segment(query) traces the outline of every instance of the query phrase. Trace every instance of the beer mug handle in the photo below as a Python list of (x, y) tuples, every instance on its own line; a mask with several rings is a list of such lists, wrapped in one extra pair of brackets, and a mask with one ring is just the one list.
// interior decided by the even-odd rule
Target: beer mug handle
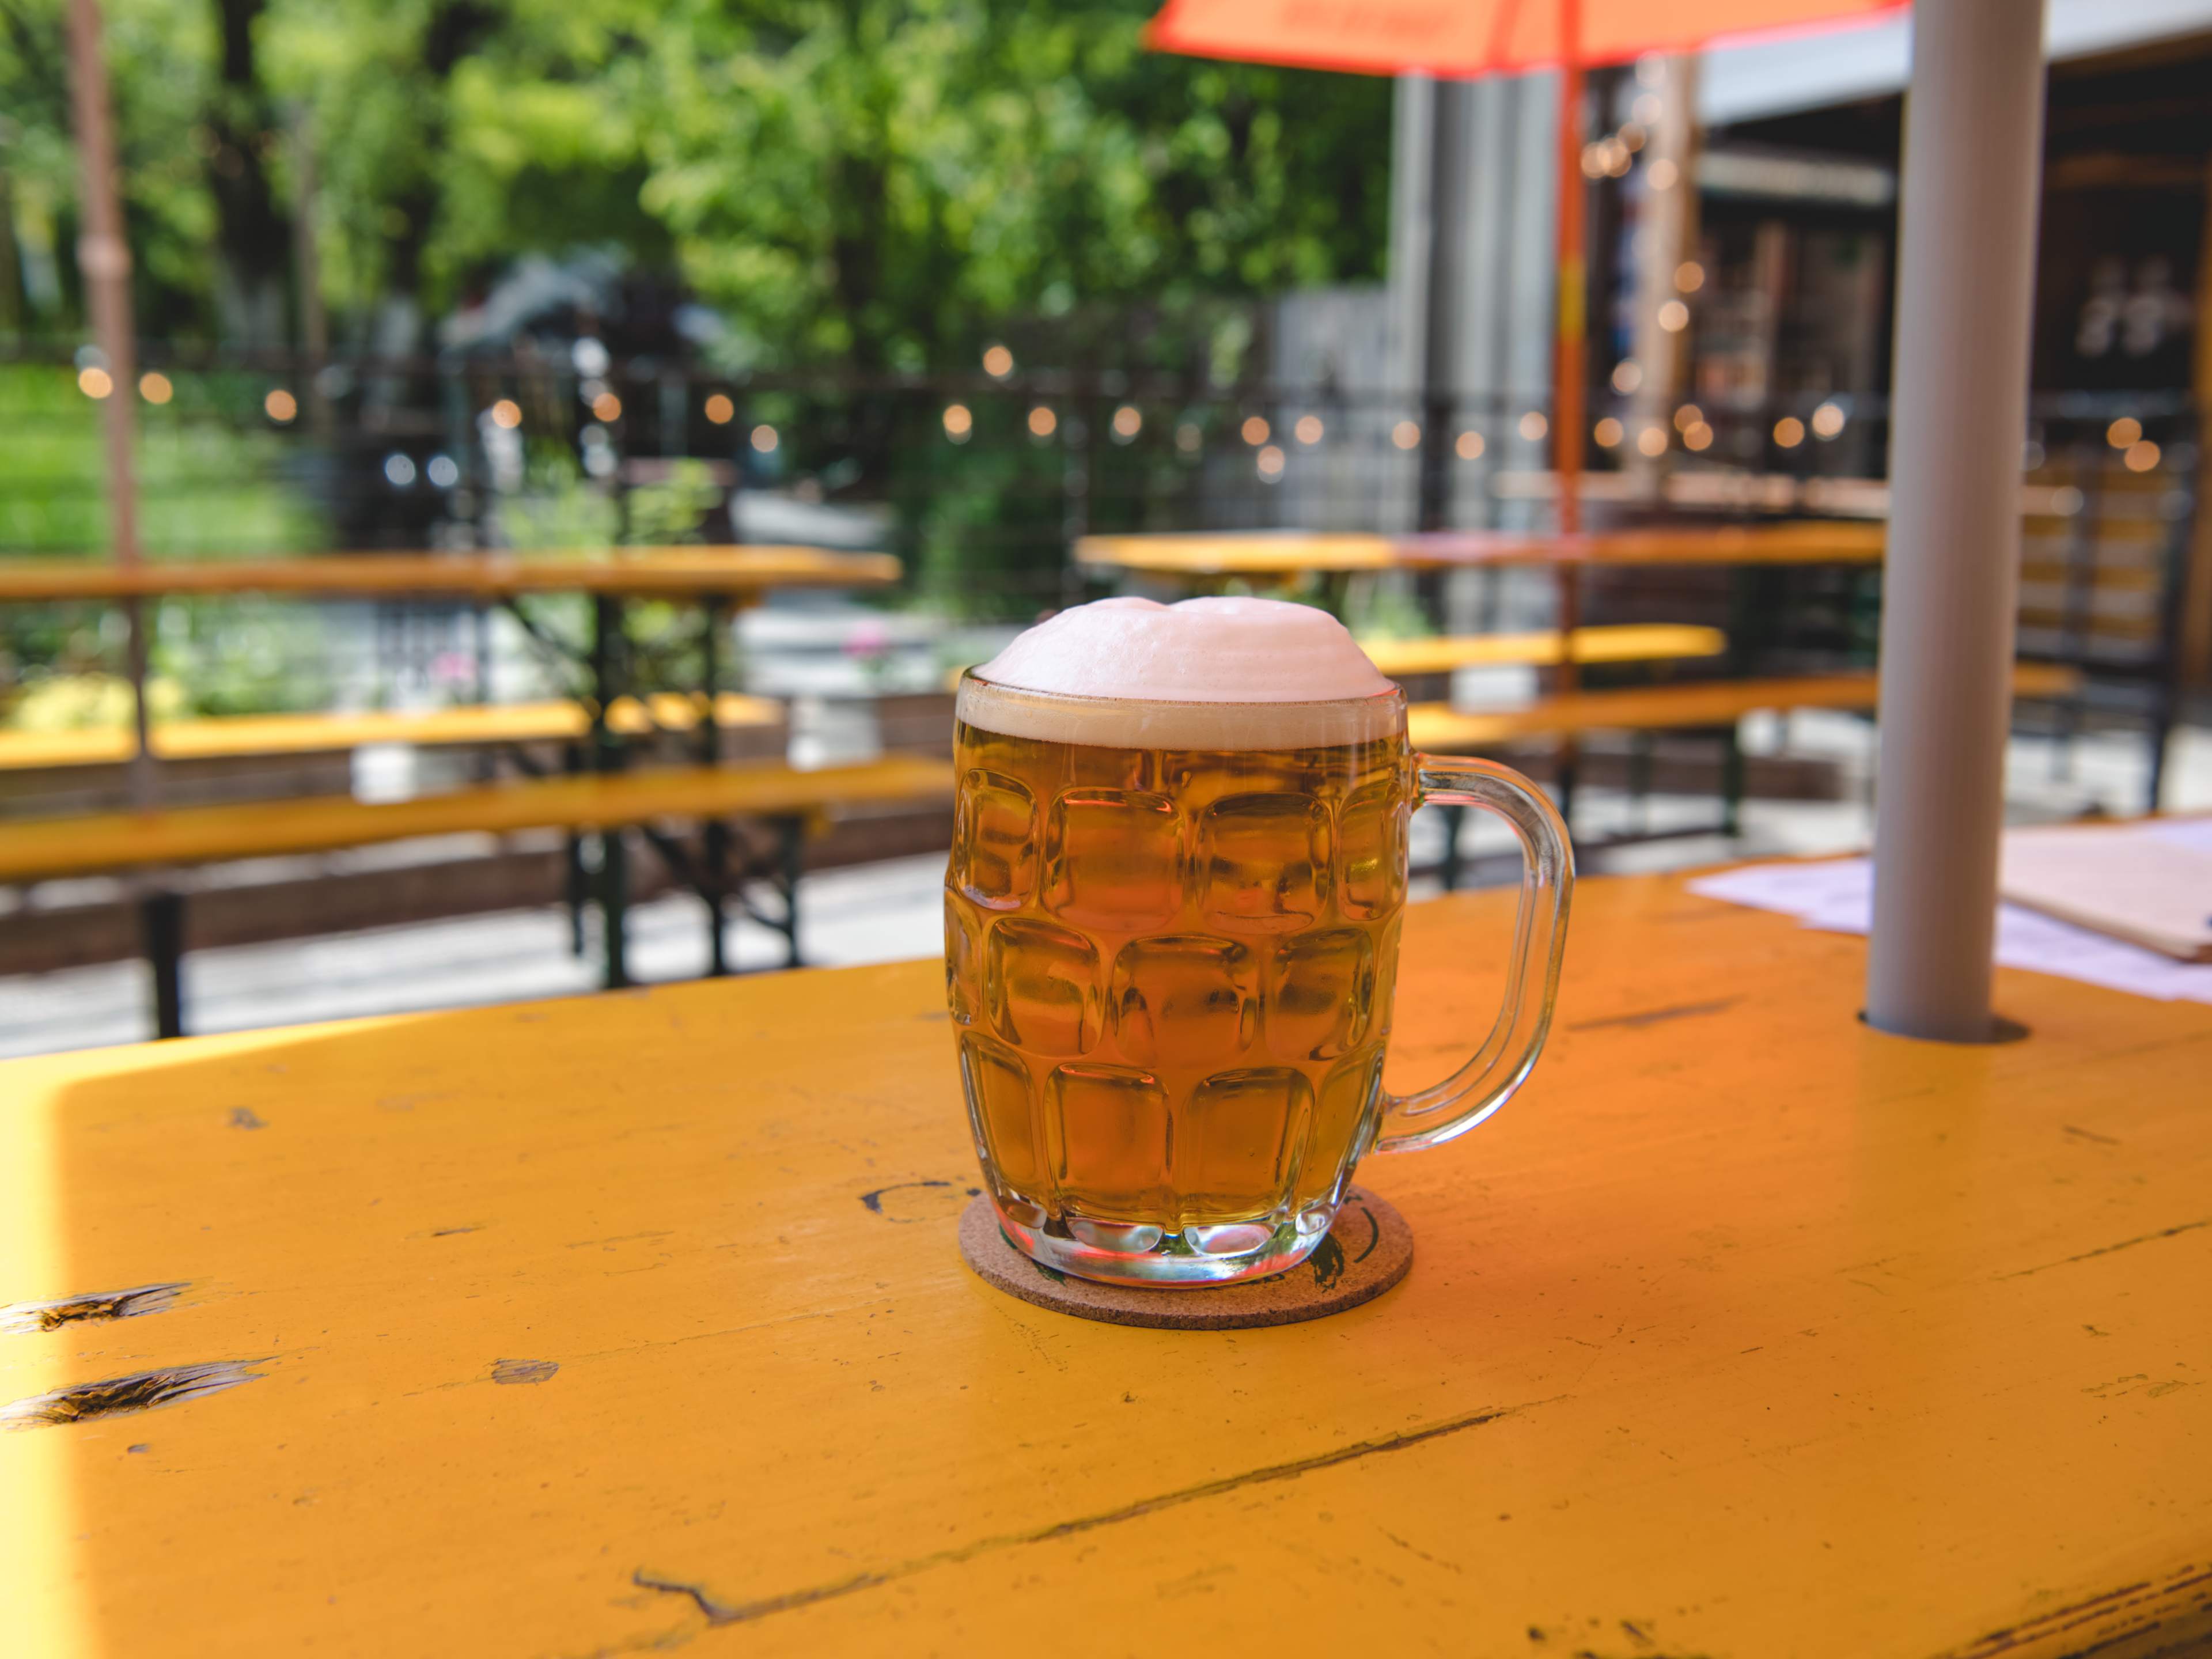
[(1474, 1055), (1454, 1075), (1437, 1085), (1403, 1097), (1383, 1094), (1377, 1149), (1383, 1152), (1413, 1150), (1448, 1141), (1485, 1121), (1509, 1099), (1528, 1076), (1543, 1045), (1552, 1017), (1574, 878), (1572, 850), (1566, 827), (1547, 798), (1534, 784), (1505, 767), (1480, 759), (1414, 756), (1418, 802), (1477, 806), (1503, 819), (1514, 830), (1522, 850), (1524, 867), (1504, 1003), (1490, 1031)]

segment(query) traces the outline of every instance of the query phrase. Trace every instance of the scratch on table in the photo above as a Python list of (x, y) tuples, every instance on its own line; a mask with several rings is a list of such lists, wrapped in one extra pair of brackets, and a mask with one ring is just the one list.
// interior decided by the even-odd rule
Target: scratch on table
[(1704, 1002), (1671, 1006), (1578, 1022), (1565, 1028), (1570, 1031), (1582, 1031), (1608, 1028), (1639, 1029), (1679, 1018), (1692, 1018), (1722, 1012), (1736, 1005), (1742, 998), (1733, 997)]
[(2099, 1144), (2109, 1146), (2118, 1146), (2124, 1144), (2117, 1138), (2070, 1125), (2062, 1125), (2062, 1130), (2066, 1134)]
[(0, 1332), (50, 1332), (72, 1322), (132, 1318), (164, 1310), (173, 1306), (190, 1282), (178, 1281), (146, 1285), (117, 1291), (92, 1293), (41, 1302), (27, 1302), (0, 1307)]
[(269, 1126), (251, 1107), (240, 1106), (232, 1109), (228, 1120), (230, 1127), (246, 1130), (258, 1130)]
[(0, 1407), (0, 1428), (17, 1429), (63, 1425), (151, 1410), (222, 1391), (264, 1376), (248, 1367), (267, 1362), (259, 1359), (204, 1363), (164, 1368), (58, 1389)]
[(2000, 1281), (2027, 1276), (2055, 1267), (2081, 1262), (2144, 1243), (2160, 1241), (2212, 1226), (2212, 1218), (2207, 1218), (2130, 1238), (2054, 1261), (1997, 1276)]
[(2062, 1650), (2070, 1659), (2116, 1645), (2127, 1637), (2154, 1630), (2161, 1638), (2159, 1651), (2179, 1653), (2212, 1635), (2212, 1566), (2198, 1561), (2173, 1570), (2163, 1582), (2139, 1581), (2055, 1608), (2020, 1624), (1989, 1632), (1962, 1648), (1948, 1650), (1937, 1659), (1989, 1659), (2027, 1647), (2053, 1652), (2066, 1632), (2081, 1631), (2078, 1643)]
[(1409, 1448), (1493, 1423), (1568, 1397), (1562, 1395), (1509, 1407), (1494, 1407), (1454, 1417), (1419, 1428), (1358, 1443), (1301, 1459), (1223, 1477), (1092, 1514), (1021, 1532), (989, 1536), (820, 1584), (750, 1601), (725, 1601), (697, 1583), (640, 1568), (631, 1580), (641, 1587), (684, 1595), (694, 1600), (714, 1626), (743, 1623), (1005, 1550), (1055, 1540), (1143, 1518), (1195, 1502)]

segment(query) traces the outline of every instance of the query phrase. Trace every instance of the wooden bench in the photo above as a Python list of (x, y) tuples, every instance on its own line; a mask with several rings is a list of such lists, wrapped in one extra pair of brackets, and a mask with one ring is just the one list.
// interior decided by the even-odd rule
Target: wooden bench
[[(326, 797), (0, 823), (0, 882), (18, 883), (326, 851), (425, 836), (556, 829), (615, 836), (637, 827), (708, 905), (712, 972), (726, 972), (723, 939), (728, 900), (736, 892), (744, 913), (785, 934), (789, 963), (798, 963), (796, 884), (806, 827), (843, 807), (951, 795), (953, 780), (947, 763), (919, 757), (895, 756), (857, 764), (806, 770), (780, 765), (702, 767), (556, 776), (379, 804)], [(156, 1025), (163, 1037), (183, 1030), (179, 971), (183, 949), (183, 895), (163, 887), (143, 899), (147, 957), (155, 971)], [(598, 899), (605, 921), (607, 985), (628, 984), (623, 923), (627, 896), (623, 860), (603, 859)], [(731, 868), (727, 819), (761, 819), (775, 827), (776, 845), (768, 858)], [(754, 912), (737, 890), (752, 877), (766, 877), (780, 890), (781, 913)], [(699, 855), (653, 826), (660, 820), (705, 822), (708, 830)]]
[[(1361, 641), (1362, 647), (1379, 671), (1394, 678), (1441, 675), (1462, 667), (1504, 665), (1555, 666), (1570, 659), (1565, 636), (1557, 629), (1521, 633)], [(1577, 664), (1613, 664), (1710, 658), (1723, 654), (1729, 647), (1725, 634), (1714, 628), (1674, 624), (1624, 624), (1583, 627), (1572, 631), (1571, 659)]]
[[(1723, 814), (1717, 831), (1731, 836), (1738, 833), (1744, 761), (1735, 735), (1736, 724), (1749, 713), (1810, 708), (1871, 712), (1879, 702), (1879, 677), (1871, 672), (1789, 678), (1722, 680), (1607, 690), (1566, 692), (1540, 699), (1523, 708), (1486, 711), (1458, 710), (1442, 703), (1417, 704), (1408, 711), (1409, 740), (1418, 750), (1446, 754), (1477, 751), (1530, 738), (1575, 738), (1589, 732), (1610, 730), (1640, 732), (1721, 727), (1727, 732), (1723, 767)], [(2077, 670), (2060, 665), (2022, 663), (2014, 666), (2013, 696), (2026, 700), (2061, 699), (2076, 694), (2082, 678)], [(1448, 808), (1447, 847), (1439, 872), (1448, 890), (1458, 879), (1457, 830), (1463, 809)], [(1563, 771), (1559, 803), (1563, 817), (1571, 814), (1571, 774)]]
[[(164, 722), (152, 727), (152, 748), (163, 761), (210, 760), (341, 751), (382, 743), (448, 747), (582, 740), (590, 732), (589, 711), (580, 702), (555, 700), (510, 704), (469, 705), (428, 710), (299, 714), (212, 717)], [(127, 726), (52, 731), (0, 731), (0, 772), (124, 764), (131, 758), (133, 737)], [(609, 727), (623, 737), (697, 729), (702, 697), (665, 692), (643, 699), (621, 697), (608, 709)], [(768, 699), (725, 693), (716, 698), (715, 724), (734, 729), (773, 727), (784, 720), (781, 705)]]
[[(1359, 645), (1381, 672), (1397, 680), (1435, 678), (1467, 666), (1557, 666), (1568, 658), (1564, 636), (1557, 629), (1514, 633), (1415, 638), (1364, 638)], [(1573, 630), (1572, 660), (1578, 665), (1653, 662), (1716, 657), (1725, 653), (1729, 644), (1724, 632), (1709, 627), (1674, 624), (1617, 624), (1585, 627)], [(956, 690), (963, 670), (956, 668), (948, 673), (946, 684)]]

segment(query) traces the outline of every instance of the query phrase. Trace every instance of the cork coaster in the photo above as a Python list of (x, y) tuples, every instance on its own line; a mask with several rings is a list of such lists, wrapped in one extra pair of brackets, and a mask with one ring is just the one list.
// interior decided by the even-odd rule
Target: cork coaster
[(958, 1229), (962, 1255), (970, 1267), (993, 1287), (1036, 1305), (1078, 1317), (1117, 1324), (1178, 1329), (1221, 1330), (1293, 1323), (1340, 1312), (1377, 1297), (1405, 1278), (1413, 1262), (1413, 1237), (1402, 1216), (1389, 1203), (1362, 1188), (1350, 1190), (1329, 1234), (1304, 1262), (1269, 1278), (1222, 1286), (1133, 1288), (1091, 1281), (1042, 1267), (1016, 1249), (1003, 1235), (988, 1197), (977, 1197), (963, 1211)]

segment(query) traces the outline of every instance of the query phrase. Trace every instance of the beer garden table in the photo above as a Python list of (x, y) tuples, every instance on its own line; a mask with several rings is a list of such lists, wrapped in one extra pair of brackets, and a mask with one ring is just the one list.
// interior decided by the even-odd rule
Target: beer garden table
[[(912, 1654), (1014, 1650), (1641, 1656), (2147, 1656), (2212, 1641), (2212, 1012), (2001, 969), (1997, 1006), (2032, 1033), (2011, 1045), (1951, 1048), (1880, 1036), (1856, 1020), (1864, 943), (1689, 895), (1677, 876), (1584, 884), (1550, 1053), (1499, 1119), (1447, 1148), (1364, 1169), (1415, 1231), (1412, 1277), (1373, 1304), (1312, 1324), (1212, 1334), (1091, 1325), (1005, 1297), (968, 1273), (953, 1232), (976, 1177), (933, 961), (21, 1060), (0, 1066), (0, 1595), (10, 1653)], [(1493, 891), (1410, 910), (1393, 1083), (1428, 1082), (1488, 1020), (1510, 896)]]
[(1231, 579), (1532, 566), (1565, 570), (1584, 568), (1689, 564), (1731, 566), (1880, 563), (1886, 536), (1881, 525), (1844, 521), (1796, 521), (1763, 526), (1722, 525), (1577, 532), (1442, 531), (1394, 535), (1285, 532), (1095, 535), (1079, 539), (1075, 557), (1083, 565), (1194, 582)]

